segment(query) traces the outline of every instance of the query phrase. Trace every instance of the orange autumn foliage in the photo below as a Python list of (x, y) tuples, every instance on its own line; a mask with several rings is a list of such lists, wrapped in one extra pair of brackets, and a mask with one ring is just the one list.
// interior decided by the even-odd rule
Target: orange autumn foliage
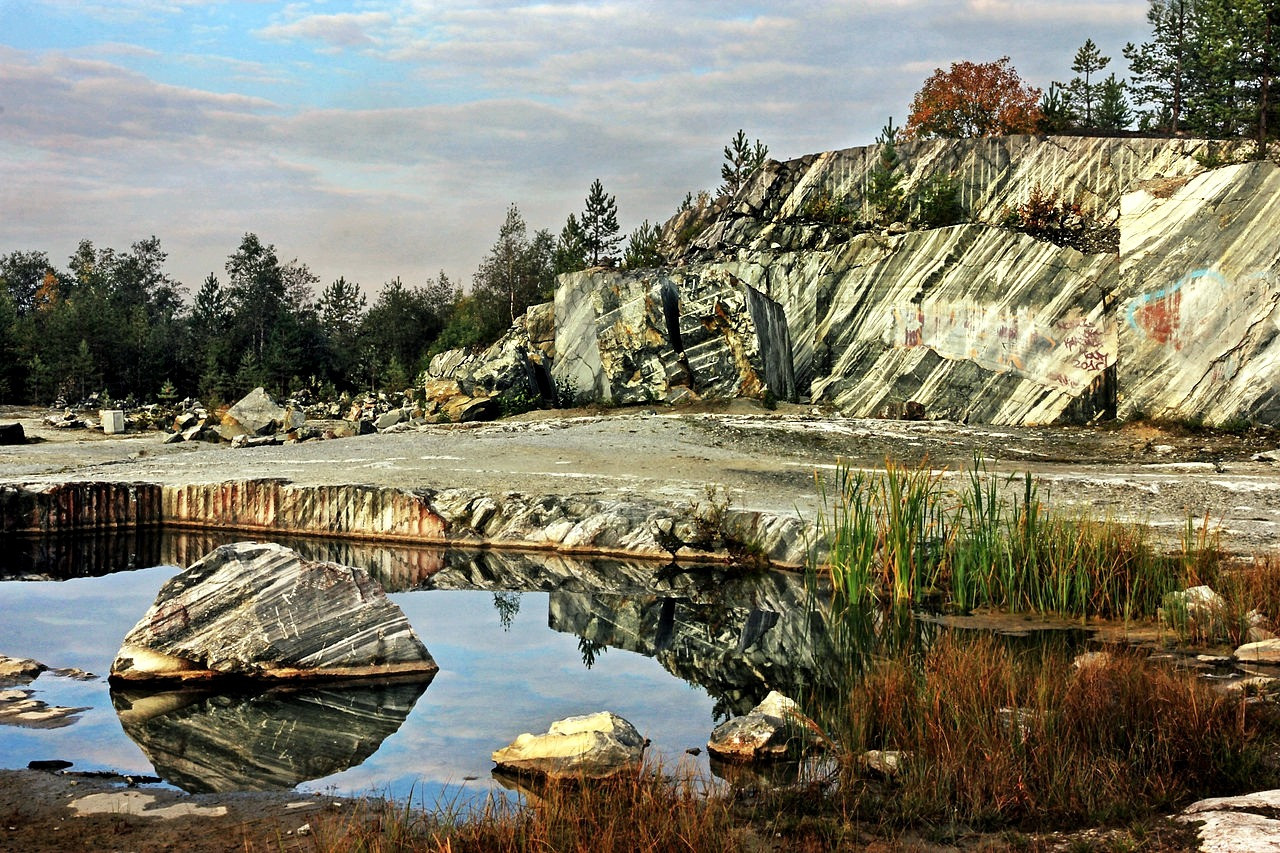
[(996, 61), (984, 63), (954, 62), (948, 72), (937, 68), (913, 99), (909, 118), (902, 132), (905, 139), (983, 137), (1035, 132), (1041, 116), (1038, 105), (1041, 92), (1021, 79), (1007, 56)]

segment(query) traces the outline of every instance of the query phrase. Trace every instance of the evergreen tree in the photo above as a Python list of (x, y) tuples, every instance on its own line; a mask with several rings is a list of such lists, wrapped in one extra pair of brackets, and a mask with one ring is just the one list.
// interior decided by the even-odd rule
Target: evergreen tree
[(1078, 75), (1067, 86), (1070, 100), (1077, 110), (1083, 107), (1083, 114), (1077, 112), (1077, 116), (1087, 128), (1095, 127), (1094, 107), (1100, 101), (1102, 94), (1102, 84), (1094, 80), (1095, 76), (1109, 64), (1111, 58), (1103, 55), (1092, 39), (1088, 39), (1077, 51), (1071, 69)]
[(1137, 102), (1146, 106), (1139, 114), (1140, 128), (1173, 133), (1182, 128), (1185, 101), (1191, 69), (1192, 35), (1195, 0), (1151, 0), (1147, 18), (1152, 27), (1152, 40), (1141, 45), (1127, 44), (1122, 53), (1129, 62), (1131, 74), (1130, 87)]
[(1042, 96), (1039, 106), (1041, 116), (1040, 120), (1039, 129), (1042, 133), (1053, 134), (1063, 133), (1073, 127), (1073, 119), (1069, 96), (1061, 83), (1052, 81)]
[(650, 225), (647, 219), (631, 233), (624, 254), (623, 265), (628, 269), (650, 268), (659, 266), (665, 261), (659, 248), (660, 233), (658, 227)]
[(1134, 119), (1125, 94), (1125, 83), (1117, 79), (1113, 72), (1102, 84), (1095, 125), (1098, 129), (1111, 132), (1128, 129)]
[(749, 143), (743, 129), (739, 129), (737, 133), (723, 151), (725, 162), (722, 166), (721, 175), (724, 184), (720, 187), (719, 195), (734, 196), (767, 158), (768, 149), (759, 139), (755, 140), (754, 147)]
[(571, 212), (556, 242), (553, 258), (553, 268), (556, 275), (580, 271), (588, 266), (585, 235), (576, 215)]
[(591, 185), (580, 220), (586, 257), (590, 266), (598, 266), (604, 263), (613, 261), (613, 254), (620, 240), (617, 214), (616, 198), (606, 193), (601, 182), (597, 177)]
[(895, 221), (904, 210), (904, 194), (900, 185), (904, 177), (899, 170), (900, 160), (894, 140), (898, 133), (891, 117), (875, 140), (879, 146), (876, 165), (868, 173), (867, 200), (872, 220), (878, 223), (885, 224)]

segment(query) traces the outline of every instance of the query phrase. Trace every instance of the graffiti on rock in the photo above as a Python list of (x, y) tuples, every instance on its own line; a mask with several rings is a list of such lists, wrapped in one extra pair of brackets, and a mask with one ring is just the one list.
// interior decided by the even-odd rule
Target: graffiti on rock
[(1115, 325), (1081, 314), (1078, 309), (1056, 317), (1045, 318), (1031, 305), (1011, 309), (965, 301), (956, 303), (936, 302), (898, 306), (893, 309), (894, 345), (900, 348), (928, 347), (945, 358), (969, 360), (991, 371), (1011, 373), (1076, 394), (1087, 388), (1101, 371), (1115, 364), (1118, 345)]
[(1229, 350), (1247, 334), (1248, 328), (1274, 311), (1278, 298), (1277, 290), (1280, 283), (1273, 272), (1263, 271), (1235, 276), (1216, 268), (1200, 268), (1189, 273), (1171, 285), (1136, 296), (1127, 303), (1124, 312), (1127, 327), (1137, 333), (1140, 344), (1165, 350), (1166, 354), (1181, 353), (1186, 357), (1199, 357), (1206, 354), (1216, 358), (1213, 368), (1214, 379), (1228, 380), (1234, 377), (1241, 366)]

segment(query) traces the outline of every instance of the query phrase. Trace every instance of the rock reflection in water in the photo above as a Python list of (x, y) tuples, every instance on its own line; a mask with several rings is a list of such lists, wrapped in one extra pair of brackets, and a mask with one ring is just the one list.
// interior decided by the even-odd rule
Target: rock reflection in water
[(161, 777), (191, 793), (288, 790), (305, 781), (327, 776), (357, 765), (374, 753), (386, 738), (397, 731), (431, 680), (382, 683), (324, 684), (220, 694), (207, 690), (150, 691), (131, 688), (112, 691), (112, 699), (125, 732), (142, 749)]

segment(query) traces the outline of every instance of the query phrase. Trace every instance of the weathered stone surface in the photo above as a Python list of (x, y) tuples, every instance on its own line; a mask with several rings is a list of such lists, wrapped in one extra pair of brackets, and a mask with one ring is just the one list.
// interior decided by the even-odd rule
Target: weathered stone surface
[(1241, 418), (1280, 424), (1280, 240), (1280, 167), (1266, 160), (1216, 169), (1193, 177), (1177, 188), (1140, 189), (1124, 197), (1121, 221), (1121, 272), (1116, 304), (1122, 328), (1119, 376), (1122, 415), (1142, 414), (1166, 419), (1201, 420), (1215, 426)]
[(113, 681), (196, 680), (227, 676), (261, 679), (376, 677), (432, 674), (438, 668), (398, 607), (388, 599), (380, 586), (361, 569), (304, 561), (292, 550), (273, 544), (239, 543), (220, 547), (167, 582), (159, 592), (154, 604), (125, 638), (110, 671)]
[(533, 773), (555, 779), (566, 778), (603, 778), (635, 766), (642, 760), (645, 740), (628, 721), (611, 712), (606, 711), (588, 715), (576, 716), (553, 722), (545, 734), (538, 735), (523, 733), (507, 746), (494, 752), (492, 758), (499, 768), (525, 773)]
[(230, 408), (224, 416), (217, 431), (228, 441), (239, 435), (259, 436), (273, 434), (278, 431), (298, 428), (305, 420), (305, 416), (298, 412), (290, 412), (280, 406), (266, 393), (264, 388), (257, 387)]
[(0, 686), (28, 683), (38, 677), (40, 673), (45, 671), (49, 668), (41, 663), (32, 659), (19, 659), (0, 654)]
[(86, 707), (73, 707), (51, 706), (40, 700), (32, 698), (33, 691), (17, 689), (0, 689), (0, 725), (16, 726), (26, 728), (48, 729), (65, 727), (77, 722), (81, 713), (90, 709)]
[(279, 687), (230, 695), (198, 690), (166, 691), (112, 690), (112, 698), (124, 732), (135, 741), (164, 779), (191, 793), (286, 790), (302, 782), (327, 776), (357, 765), (373, 754), (387, 737), (396, 732), (430, 682), (430, 675), (422, 680), (392, 683), (335, 684)]
[(797, 751), (800, 747), (814, 742), (819, 731), (815, 723), (806, 717), (794, 701), (774, 690), (746, 715), (729, 719), (714, 729), (708, 742), (708, 752), (724, 760), (747, 761), (778, 758)]
[(1243, 662), (1273, 664), (1280, 665), (1280, 639), (1268, 639), (1241, 645), (1235, 650), (1235, 657)]
[(497, 398), (484, 396), (478, 397), (464, 396), (451, 397), (441, 408), (441, 413), (451, 421), (460, 423), (496, 420), (501, 414), (501, 407)]
[(14, 423), (10, 424), (0, 424), (0, 446), (8, 446), (25, 444), (26, 440), (24, 428), (21, 423)]
[(1280, 808), (1280, 790), (1272, 790), (1233, 797), (1214, 798), (1197, 802), (1188, 807), (1177, 819), (1189, 823), (1199, 823), (1200, 852), (1205, 853), (1272, 853), (1280, 850), (1280, 820), (1275, 817)]
[(790, 400), (795, 393), (789, 332), (780, 305), (730, 274), (696, 276), (648, 271), (630, 275), (609, 271), (588, 271), (561, 277), (556, 297), (556, 360), (551, 374), (562, 395), (573, 399), (625, 403), (662, 401), (681, 388), (697, 397), (724, 398), (739, 396), (761, 398), (768, 394)]

